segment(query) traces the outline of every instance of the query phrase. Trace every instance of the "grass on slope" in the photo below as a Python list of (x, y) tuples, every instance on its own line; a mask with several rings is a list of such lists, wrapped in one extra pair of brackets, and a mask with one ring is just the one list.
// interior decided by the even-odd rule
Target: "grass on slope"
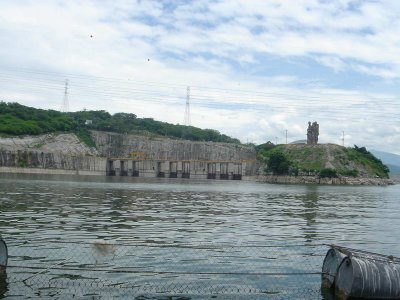
[[(370, 177), (378, 176), (382, 178), (388, 178), (389, 169), (377, 158), (363, 147), (345, 148), (338, 145), (327, 144), (321, 145), (274, 145), (270, 143), (258, 146), (258, 159), (267, 164), (272, 162), (277, 165), (276, 159), (282, 160), (287, 167), (287, 174), (295, 175), (302, 172), (309, 173), (316, 173), (321, 175), (338, 174), (345, 176), (349, 176), (356, 177), (360, 175), (366, 175)], [(267, 172), (276, 171), (267, 166)]]

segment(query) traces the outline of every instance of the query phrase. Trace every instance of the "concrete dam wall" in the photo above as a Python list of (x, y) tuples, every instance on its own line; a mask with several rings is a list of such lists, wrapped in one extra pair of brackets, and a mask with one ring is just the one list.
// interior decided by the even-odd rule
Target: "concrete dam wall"
[(107, 163), (107, 175), (126, 176), (163, 177), (175, 178), (224, 179), (240, 179), (244, 176), (250, 176), (255, 173), (256, 165), (256, 152), (254, 148), (247, 146), (223, 143), (203, 142), (197, 142), (182, 140), (176, 140), (165, 138), (156, 138), (134, 135), (127, 135), (94, 131), (93, 130), (92, 135), (100, 154), (108, 158)]
[[(241, 145), (207, 142), (197, 142), (140, 136), (93, 131), (92, 136), (98, 149), (92, 149), (79, 142), (74, 134), (50, 135), (35, 137), (0, 139), (0, 172), (18, 172), (22, 170), (31, 173), (61, 170), (82, 174), (99, 174), (117, 176), (162, 177), (179, 178), (240, 179), (244, 176), (251, 176), (255, 174), (256, 166), (256, 153), (254, 148)], [(70, 150), (73, 144), (73, 151)]]

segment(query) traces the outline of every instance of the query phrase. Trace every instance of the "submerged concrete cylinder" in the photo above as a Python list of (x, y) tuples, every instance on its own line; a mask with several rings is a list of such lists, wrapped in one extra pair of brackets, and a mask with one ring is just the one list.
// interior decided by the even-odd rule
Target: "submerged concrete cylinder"
[(349, 297), (368, 299), (400, 299), (400, 263), (391, 261), (392, 260), (379, 259), (376, 257), (355, 257), (347, 256), (342, 261), (337, 271), (335, 282), (335, 289), (346, 298)]
[(335, 278), (336, 278), (337, 272), (338, 269), (343, 260), (346, 256), (346, 255), (335, 248), (331, 248), (327, 253), (323, 262), (322, 271), (322, 285), (325, 287), (329, 288), (333, 287)]
[(7, 246), (4, 240), (0, 238), (0, 271), (6, 268), (8, 259), (8, 251)]

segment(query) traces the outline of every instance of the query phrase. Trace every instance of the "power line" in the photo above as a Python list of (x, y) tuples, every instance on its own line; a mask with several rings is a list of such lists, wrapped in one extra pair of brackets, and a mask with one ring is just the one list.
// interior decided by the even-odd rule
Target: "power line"
[[(86, 85), (74, 84), (75, 89), (81, 88), (85, 90), (84, 92), (89, 94), (104, 95), (102, 96), (111, 95), (121, 96), (125, 93), (131, 97), (132, 91), (138, 95), (149, 96), (156, 96), (171, 97), (171, 93), (145, 90), (137, 89), (123, 89), (116, 87), (113, 89), (108, 89), (105, 91), (99, 91), (97, 87), (91, 87)], [(212, 99), (205, 96), (195, 97), (191, 95), (191, 99), (199, 103), (204, 101), (208, 104), (217, 102), (223, 104), (231, 104), (254, 105), (258, 105), (256, 104), (264, 105), (265, 101), (272, 99), (268, 98), (260, 98), (259, 101), (244, 101), (243, 99), (239, 101), (230, 101), (233, 99), (237, 98), (237, 96), (229, 96), (229, 98), (215, 97), (219, 99)], [(286, 101), (283, 99), (279, 99), (275, 102), (280, 102), (281, 106), (273, 105), (278, 108), (283, 108), (287, 106), (296, 107), (300, 107), (305, 108), (314, 106), (313, 104), (297, 103)], [(59, 88), (59, 82), (57, 85), (39, 84), (32, 84), (28, 85), (24, 84), (25, 87), (29, 86), (32, 87)], [(390, 107), (385, 106), (387, 110), (393, 112)], [(328, 107), (331, 108), (335, 102), (335, 101), (331, 101), (331, 106)], [(397, 102), (392, 104), (393, 107), (398, 106)], [(347, 108), (339, 107), (341, 108), (336, 107), (336, 109), (349, 109)], [(180, 97), (181, 93), (180, 93), (175, 96)], [(353, 107), (350, 103), (348, 106)], [(359, 107), (354, 107), (359, 110)], [(9, 85), (10, 83), (8, 80), (7, 82)], [(273, 104), (269, 101), (267, 102)]]
[(286, 129), (285, 131), (286, 143), (287, 145), (288, 143), (288, 130)]
[(185, 108), (184, 125), (189, 126), (191, 125), (190, 108), (190, 88), (191, 87), (187, 86), (186, 107)]
[[(298, 105), (297, 107), (302, 109), (302, 111), (295, 113), (291, 113), (291, 115), (303, 115), (306, 108), (308, 115), (312, 114), (316, 118), (321, 118), (340, 121), (352, 119), (357, 119), (358, 123), (364, 118), (371, 122), (371, 117), (380, 120), (381, 123), (390, 124), (392, 119), (394, 124), (398, 124), (396, 118), (398, 118), (399, 114), (394, 114), (395, 109), (387, 108), (387, 112), (382, 111), (373, 111), (363, 112), (359, 110), (352, 111), (348, 108), (344, 107), (338, 107), (322, 110), (318, 107), (303, 105)], [(116, 91), (111, 91), (103, 92), (95, 90), (88, 91), (84, 90), (75, 90), (72, 92), (67, 91), (69, 96), (82, 96), (86, 97), (91, 96), (96, 97), (96, 102), (100, 102), (98, 97), (102, 97), (106, 103), (125, 100), (130, 102), (135, 101), (142, 103), (144, 101), (154, 103), (167, 104), (165, 105), (173, 104), (180, 105), (181, 101), (179, 95), (175, 96), (162, 96), (155, 97), (151, 95), (151, 99), (144, 99), (139, 97), (140, 95), (145, 96), (149, 96), (147, 93), (136, 94), (137, 99), (133, 98), (131, 94), (127, 93), (123, 94)], [(227, 110), (232, 109), (242, 111), (256, 112), (267, 111), (270, 113), (278, 112), (288, 108), (287, 106), (263, 104), (249, 104), (243, 103), (231, 104), (223, 102), (215, 103), (217, 102), (191, 101), (194, 105), (201, 107), (214, 108)], [(32, 86), (36, 89), (54, 91), (54, 87), (44, 86)], [(19, 88), (19, 91), (27, 90), (27, 92), (31, 92), (31, 90), (25, 87), (27, 86)], [(334, 116), (334, 113), (338, 114), (342, 114), (342, 116)], [(391, 118), (388, 118), (388, 112), (391, 113)], [(347, 114), (348, 118), (345, 117)]]
[[(294, 116), (311, 115), (315, 118), (355, 122), (355, 119), (375, 119), (382, 123), (389, 124), (397, 124), (400, 117), (398, 111), (399, 103), (383, 97), (380, 102), (368, 103), (372, 99), (357, 99), (357, 103), (347, 100), (347, 98), (330, 100), (324, 98), (324, 102), (309, 99), (303, 102), (300, 97), (297, 102), (290, 98), (277, 98), (273, 96), (279, 94), (249, 94), (246, 98), (241, 94), (222, 92), (212, 92), (197, 89), (193, 94), (191, 87), (186, 97), (189, 102), (189, 120), (190, 118), (190, 106), (229, 110), (245, 111), (270, 114), (285, 110), (286, 114)], [(67, 98), (72, 97), (86, 97), (86, 101), (96, 97), (96, 102), (102, 100), (106, 103), (119, 101), (140, 102), (181, 105), (183, 89), (172, 88), (168, 85), (151, 85), (156, 88), (149, 89), (148, 85), (135, 81), (119, 85), (117, 81), (111, 81), (110, 84), (104, 86), (102, 82), (74, 81), (74, 89), (70, 92), (67, 84)], [(14, 84), (19, 92), (25, 91), (29, 94), (38, 92), (42, 94), (49, 90), (55, 94), (62, 86), (58, 78), (25, 78), (18, 75), (0, 73), (0, 83), (4, 83), (3, 93)], [(293, 97), (288, 93), (286, 96)], [(98, 77), (87, 77), (93, 79)], [(98, 89), (101, 84), (102, 89)], [(25, 83), (20, 84), (21, 80)], [(69, 111), (69, 102), (67, 106)]]
[[(305, 109), (317, 107), (320, 111), (320, 107), (311, 104), (299, 103), (295, 103), (282, 100), (279, 106), (275, 103), (271, 103), (268, 98), (264, 99), (264, 102), (260, 101), (239, 101), (231, 102), (230, 99), (220, 98), (215, 100), (211, 100), (205, 97), (200, 98), (191, 96), (190, 94), (191, 102), (197, 105), (218, 108), (218, 105), (225, 109), (230, 106), (242, 106), (243, 109), (255, 107), (263, 108), (273, 107), (277, 109), (296, 108), (301, 108)], [(121, 97), (125, 96), (131, 98), (133, 92), (137, 96), (151, 97), (151, 99), (141, 99), (144, 101), (151, 101), (159, 99), (159, 100), (168, 102), (170, 98), (175, 102), (180, 97), (181, 93), (174, 95), (152, 91), (133, 89), (129, 90), (113, 89), (105, 91), (100, 91), (96, 88), (86, 88), (87, 86), (74, 84), (75, 90), (80, 94), (101, 96), (105, 97), (112, 96)], [(329, 106), (331, 107), (325, 107), (325, 110), (330, 109), (330, 111), (334, 111), (338, 112), (347, 111), (352, 108), (352, 104), (347, 107), (334, 105)], [(53, 89), (58, 89), (60, 84), (54, 85), (32, 84), (28, 85), (24, 84), (23, 87), (33, 87)], [(391, 106), (386, 106), (386, 111), (392, 113), (393, 116), (394, 107), (398, 106), (396, 103)], [(376, 113), (381, 114), (385, 113), (381, 110), (376, 111), (369, 111), (368, 115)], [(362, 110), (358, 107), (353, 107), (359, 112)], [(233, 107), (236, 109), (239, 107)]]
[(345, 140), (345, 135), (343, 130), (342, 132), (342, 145), (344, 148)]
[(69, 112), (69, 108), (68, 91), (68, 79), (66, 79), (65, 84), (64, 96), (63, 99), (62, 112)]
[[(192, 99), (199, 102), (203, 101), (227, 103), (252, 104), (264, 103), (266, 100), (268, 103), (275, 102), (275, 108), (277, 103), (279, 103), (283, 106), (286, 106), (290, 104), (290, 106), (295, 107), (295, 106), (304, 108), (308, 106), (303, 103), (297, 103), (286, 97), (292, 97), (292, 95), (285, 95), (285, 99), (273, 97), (272, 94), (262, 96), (255, 94), (245, 97), (242, 95), (237, 95), (224, 93), (218, 94), (214, 93), (210, 94), (200, 90), (195, 96), (191, 95)], [(159, 92), (159, 91), (144, 89), (133, 88), (130, 85), (127, 89), (120, 86), (115, 86), (113, 85), (106, 88), (107, 89), (107, 93), (118, 91), (118, 93), (124, 92), (129, 93), (133, 92), (148, 95), (153, 94), (157, 96), (170, 96), (172, 91)], [(353, 101), (349, 101), (345, 98), (340, 100), (336, 99), (334, 100), (330, 99), (325, 104), (331, 107), (337, 103), (350, 105), (351, 107)], [(389, 102), (383, 103), (384, 100), (388, 101), (394, 99), (380, 98), (379, 97), (380, 103), (375, 102), (374, 106), (378, 105), (385, 108), (392, 106), (398, 106), (398, 103)], [(81, 84), (78, 83), (74, 85), (78, 88), (80, 87), (88, 91), (98, 91), (98, 87), (96, 86)], [(49, 81), (48, 79), (39, 79), (44, 83), (39, 83), (42, 84), (48, 85)], [(309, 105), (313, 105), (314, 100), (307, 99), (306, 101)], [(358, 104), (364, 106), (368, 104), (364, 98), (363, 102)], [(32, 81), (32, 79), (20, 78), (16, 80), (25, 80)], [(295, 99), (300, 101), (305, 99), (300, 96)], [(324, 102), (316, 101), (316, 104), (320, 105)], [(11, 83), (7, 78), (7, 84)], [(54, 83), (58, 86), (60, 83)], [(103, 84), (102, 88), (106, 87)], [(355, 101), (360, 102), (360, 99)], [(136, 84), (133, 81), (132, 84)], [(33, 86), (32, 82), (30, 85)], [(0, 72), (0, 77), (2, 76)]]
[[(329, 97), (335, 97), (340, 96), (341, 98), (346, 97), (352, 97), (356, 96), (365, 97), (365, 95), (361, 95), (357, 92), (352, 92), (350, 96), (348, 92), (346, 95), (344, 95), (337, 92), (331, 93), (316, 91), (322, 94), (320, 95), (303, 95), (287, 93), (273, 92), (255, 91), (236, 89), (222, 88), (218, 87), (194, 86), (193, 85), (190, 87), (197, 89), (225, 92), (247, 95), (257, 96), (282, 97), (300, 99), (305, 100), (303, 99), (313, 100), (311, 99), (320, 100), (329, 100)], [(174, 88), (181, 88), (185, 85), (181, 84), (168, 84), (156, 82), (146, 81), (141, 81), (136, 79), (118, 78), (111, 78), (87, 75), (71, 74), (67, 74), (69, 78), (73, 77), (78, 78), (85, 78), (91, 80), (101, 80), (109, 82), (129, 84), (135, 83), (147, 86), (165, 87)], [(52, 78), (56, 78), (53, 76), (65, 76), (65, 74), (61, 74), (56, 72), (24, 70), (25, 69), (18, 69), (14, 68), (15, 72), (33, 74), (52, 76)], [(381, 100), (385, 99), (394, 100), (399, 100), (399, 97), (380, 97), (375, 100)], [(7, 74), (3, 72), (2, 74)], [(369, 96), (370, 98), (373, 96)]]

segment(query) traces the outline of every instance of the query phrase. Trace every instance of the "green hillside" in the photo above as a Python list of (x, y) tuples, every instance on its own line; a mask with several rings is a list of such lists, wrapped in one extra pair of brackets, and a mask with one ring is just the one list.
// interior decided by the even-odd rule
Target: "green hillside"
[(355, 146), (352, 148), (346, 148), (338, 145), (330, 144), (307, 145), (303, 144), (291, 145), (278, 145), (276, 146), (271, 143), (269, 143), (258, 146), (258, 159), (265, 163), (265, 170), (270, 173), (295, 175), (304, 174), (317, 174), (321, 177), (336, 177), (340, 176), (363, 177), (373, 177), (388, 178), (389, 171), (388, 167), (384, 164), (364, 147)]
[[(179, 138), (196, 141), (207, 141), (233, 143), (240, 144), (239, 140), (228, 136), (212, 129), (202, 129), (192, 126), (176, 125), (164, 122), (157, 121), (150, 118), (137, 118), (136, 114), (126, 113), (117, 113), (112, 115), (103, 110), (99, 111), (84, 111), (64, 113), (59, 111), (38, 109), (15, 103), (0, 102), (0, 135), (5, 136), (36, 135), (55, 132), (74, 132), (90, 146), (91, 141), (87, 130), (98, 130), (124, 133), (139, 134), (157, 136), (165, 136), (175, 138)], [(86, 120), (92, 120), (91, 124), (85, 125)]]

